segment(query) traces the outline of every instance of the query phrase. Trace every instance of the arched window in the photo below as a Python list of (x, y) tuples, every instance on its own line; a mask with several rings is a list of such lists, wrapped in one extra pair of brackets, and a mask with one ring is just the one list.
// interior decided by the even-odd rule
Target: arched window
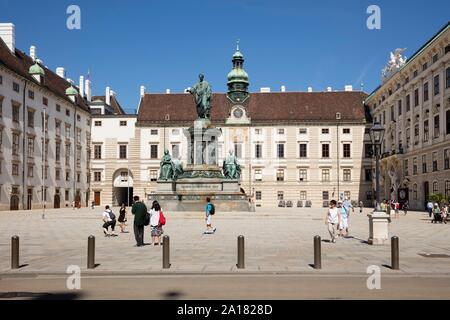
[(418, 191), (418, 187), (417, 184), (414, 184), (413, 187), (413, 199), (416, 200), (417, 200)]
[(435, 181), (433, 183), (433, 193), (438, 193), (439, 189), (438, 188), (438, 183), (439, 182)]
[(450, 180), (446, 180), (445, 183), (445, 195), (446, 197), (450, 197)]

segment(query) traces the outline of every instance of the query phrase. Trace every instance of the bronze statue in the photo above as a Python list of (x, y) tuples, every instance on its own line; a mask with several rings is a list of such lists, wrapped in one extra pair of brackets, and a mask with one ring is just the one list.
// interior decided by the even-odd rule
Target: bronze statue
[(236, 156), (234, 154), (233, 150), (230, 150), (228, 155), (223, 164), (223, 173), (226, 179), (233, 180), (239, 180), (241, 175), (241, 167)]
[(192, 88), (188, 91), (193, 95), (196, 104), (197, 112), (199, 119), (210, 119), (211, 113), (212, 90), (208, 82), (204, 80), (204, 75), (200, 73), (199, 78), (199, 82)]
[(160, 164), (160, 180), (165, 181), (173, 180), (174, 174), (174, 165), (168, 150), (165, 150), (165, 152)]

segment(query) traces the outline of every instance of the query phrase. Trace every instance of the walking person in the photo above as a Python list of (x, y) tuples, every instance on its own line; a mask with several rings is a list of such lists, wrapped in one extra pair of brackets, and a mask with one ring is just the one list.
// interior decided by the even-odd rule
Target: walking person
[(216, 232), (216, 228), (213, 228), (212, 223), (212, 217), (215, 213), (215, 208), (214, 204), (211, 203), (211, 199), (208, 196), (207, 200), (206, 198), (207, 204), (205, 208), (206, 219), (205, 217), (206, 223), (206, 232), (205, 230), (204, 234), (213, 234)]
[[(105, 205), (105, 210), (102, 217), (104, 223), (103, 226), (103, 231), (106, 237), (110, 237), (110, 236), (114, 237), (118, 235), (115, 234), (116, 218), (109, 205), (107, 205), (106, 207)], [(111, 234), (109, 231), (109, 227), (111, 227)]]
[(406, 201), (403, 205), (403, 207), (404, 215), (406, 216), (408, 212), (409, 208), (409, 202), (407, 199)]
[(441, 209), (441, 213), (442, 219), (445, 225), (446, 223), (447, 225), (448, 209), (448, 205), (446, 205), (444, 204)]
[(144, 246), (144, 229), (147, 212), (147, 208), (145, 204), (141, 202), (139, 196), (135, 196), (134, 199), (134, 203), (132, 207), (132, 213), (134, 216), (134, 229), (135, 239), (137, 244), (135, 246), (140, 247)]
[(441, 211), (439, 207), (438, 203), (436, 203), (434, 204), (433, 213), (433, 218), (432, 223), (438, 223), (438, 222), (442, 224), (442, 220)]
[(339, 223), (340, 235), (342, 237), (347, 238), (349, 234), (349, 218), (350, 212), (349, 208), (346, 208), (340, 200), (338, 203), (339, 212), (341, 216), (340, 225)]
[(121, 233), (126, 233), (125, 230), (127, 219), (127, 210), (125, 204), (123, 203), (120, 209), (119, 213), (119, 217), (118, 222), (120, 223)]
[(151, 232), (152, 242), (154, 246), (162, 245), (161, 244), (161, 236), (164, 232), (162, 228), (166, 223), (166, 220), (163, 213), (159, 203), (156, 201), (154, 201), (151, 209), (149, 213), (150, 213), (150, 222)]
[(428, 201), (427, 206), (427, 210), (430, 218), (432, 217), (433, 209), (433, 203), (430, 201)]
[(335, 200), (330, 201), (330, 208), (329, 208), (325, 219), (325, 223), (328, 227), (328, 230), (330, 234), (332, 243), (336, 243), (336, 237), (337, 229), (341, 223), (341, 215), (337, 207), (336, 206), (337, 204)]
[(398, 219), (399, 217), (400, 203), (397, 201), (395, 201), (393, 205), (394, 205), (395, 211), (395, 218)]

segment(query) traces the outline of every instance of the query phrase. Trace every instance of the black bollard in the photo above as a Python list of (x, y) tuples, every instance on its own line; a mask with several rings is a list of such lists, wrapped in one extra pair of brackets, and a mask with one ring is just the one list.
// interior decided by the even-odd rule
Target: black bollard
[(17, 236), (15, 236), (11, 238), (11, 269), (18, 269), (20, 268), (19, 259), (19, 237)]
[(170, 237), (168, 236), (164, 236), (163, 239), (163, 269), (170, 269), (171, 266), (170, 261)]
[(398, 270), (400, 269), (399, 260), (399, 238), (395, 236), (391, 238), (391, 268), (394, 270)]
[(245, 267), (245, 240), (244, 236), (239, 236), (238, 239), (238, 260), (237, 265), (236, 265), (238, 269), (244, 269)]
[(314, 269), (320, 269), (322, 268), (322, 264), (321, 247), (321, 238), (320, 236), (316, 236), (315, 238), (314, 236)]
[(88, 257), (87, 268), (90, 269), (94, 269), (95, 267), (95, 238), (94, 236), (90, 236), (88, 239)]

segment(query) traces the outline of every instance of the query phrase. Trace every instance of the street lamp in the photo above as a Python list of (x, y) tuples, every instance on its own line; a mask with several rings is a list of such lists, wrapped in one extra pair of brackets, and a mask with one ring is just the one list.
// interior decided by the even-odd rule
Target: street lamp
[(385, 130), (379, 122), (375, 122), (373, 126), (370, 130), (370, 136), (376, 158), (376, 210), (379, 211), (381, 210), (380, 205), (380, 161), (381, 147), (384, 137)]

